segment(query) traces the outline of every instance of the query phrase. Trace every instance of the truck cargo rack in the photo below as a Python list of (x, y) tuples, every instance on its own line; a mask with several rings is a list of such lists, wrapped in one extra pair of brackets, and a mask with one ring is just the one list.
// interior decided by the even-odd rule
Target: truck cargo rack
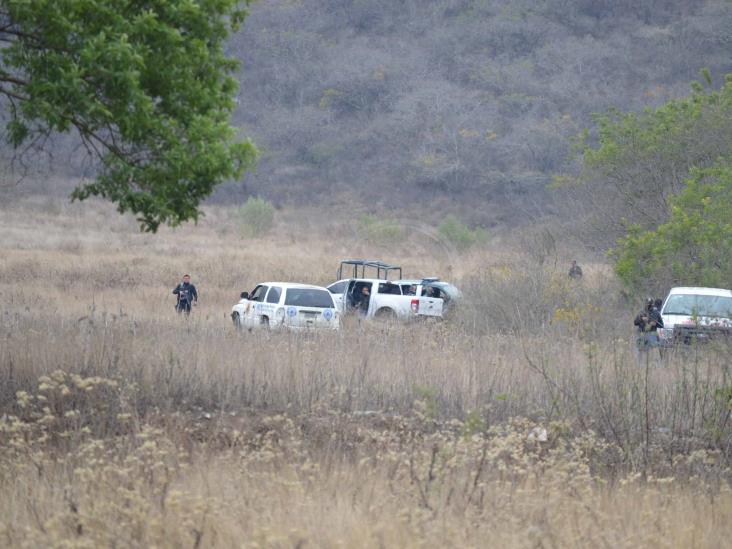
[(394, 272), (398, 273), (397, 279), (402, 279), (402, 267), (375, 260), (352, 259), (341, 260), (337, 273), (337, 281), (349, 276), (348, 272), (348, 268), (352, 268), (352, 278), (367, 278), (367, 269), (376, 269), (376, 276), (373, 278), (388, 280), (390, 274)]

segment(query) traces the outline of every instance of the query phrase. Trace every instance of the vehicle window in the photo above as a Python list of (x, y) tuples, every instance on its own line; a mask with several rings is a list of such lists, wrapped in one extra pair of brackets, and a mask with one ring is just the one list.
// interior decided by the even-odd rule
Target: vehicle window
[(270, 288), (270, 289), (267, 295), (266, 302), (269, 303), (279, 303), (281, 295), (282, 289), (279, 287), (274, 286)]
[(381, 294), (397, 295), (401, 295), (401, 289), (398, 285), (391, 283), (379, 283), (378, 293)]
[(403, 295), (408, 295), (412, 296), (416, 295), (416, 285), (406, 284), (402, 285), (401, 286), (401, 287)]
[(340, 294), (344, 293), (345, 290), (348, 283), (347, 279), (346, 281), (342, 281), (335, 283), (331, 285), (326, 288), (333, 294)]
[(445, 293), (436, 286), (425, 286), (422, 290), (422, 296), (438, 299), (445, 299)]
[(327, 290), (313, 289), (290, 288), (286, 290), (285, 305), (309, 307), (330, 308), (334, 308), (333, 300), (330, 293)]
[(453, 285), (444, 283), (439, 286), (442, 292), (444, 298), (450, 298), (459, 297), (462, 293)]
[(260, 285), (255, 288), (251, 294), (249, 299), (250, 301), (263, 302), (269, 286)]
[(669, 315), (696, 316), (726, 318), (732, 318), (732, 298), (724, 296), (692, 295), (682, 294), (676, 294), (670, 296), (663, 308), (662, 314)]

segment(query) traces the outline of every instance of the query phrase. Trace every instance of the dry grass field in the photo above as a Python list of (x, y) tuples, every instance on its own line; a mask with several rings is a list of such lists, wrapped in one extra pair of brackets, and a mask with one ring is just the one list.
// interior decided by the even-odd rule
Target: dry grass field
[[(565, 273), (572, 251), (547, 245), (541, 232), (493, 236), (488, 243), (463, 254), (436, 247), (427, 228), (412, 222), (396, 243), (367, 243), (343, 214), (334, 218), (317, 211), (279, 211), (274, 231), (262, 239), (244, 237), (234, 210), (211, 209), (198, 225), (140, 235), (134, 222), (99, 204), (65, 205), (43, 199), (26, 199), (0, 208), (0, 546), (14, 547), (722, 547), (732, 538), (730, 353), (724, 346), (685, 350), (663, 357), (635, 355), (631, 344), (633, 305), (626, 304), (607, 266), (582, 260), (587, 274), (580, 284), (570, 284)], [(438, 324), (352, 326), (338, 334), (237, 333), (227, 315), (240, 292), (263, 280), (296, 280), (324, 284), (333, 280), (338, 258), (362, 255), (401, 262), (409, 275), (443, 274), (464, 289), (467, 301), (455, 317)], [(191, 272), (202, 302), (188, 321), (174, 314), (171, 291), (183, 272)]]

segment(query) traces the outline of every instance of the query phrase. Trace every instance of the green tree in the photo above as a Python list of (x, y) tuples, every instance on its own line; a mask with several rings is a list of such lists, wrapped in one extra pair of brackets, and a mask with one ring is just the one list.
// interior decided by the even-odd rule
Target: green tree
[[(588, 132), (580, 143), (583, 163), (579, 184), (571, 186), (570, 201), (576, 213), (584, 214), (588, 219), (591, 230), (584, 231), (585, 238), (598, 247), (608, 249), (634, 225), (646, 230), (654, 229), (669, 219), (671, 198), (683, 190), (691, 169), (709, 167), (721, 156), (727, 156), (732, 148), (732, 76), (731, 74), (719, 91), (706, 88), (700, 83), (693, 83), (690, 97), (670, 101), (655, 110), (646, 110), (641, 113), (626, 113), (616, 110), (595, 117), (596, 127), (595, 138)], [(711, 85), (711, 76), (703, 70), (704, 81)]]
[(653, 291), (676, 285), (694, 285), (718, 287), (729, 287), (732, 282), (732, 180), (732, 161), (728, 160), (709, 168), (694, 170), (681, 193), (673, 198), (669, 220), (654, 230), (645, 231), (636, 225), (613, 252), (616, 262), (616, 270), (621, 279), (632, 289)]
[(0, 93), (6, 97), (10, 116), (7, 130), (10, 143), (16, 147), (28, 141), (57, 132), (76, 131), (88, 152), (100, 161), (96, 179), (75, 189), (71, 197), (81, 200), (94, 195), (113, 201), (121, 212), (134, 212), (145, 230), (155, 231), (162, 222), (174, 225), (200, 216), (199, 203), (220, 183), (235, 177), (254, 164), (256, 149), (249, 141), (238, 141), (229, 121), (236, 102), (237, 83), (231, 75), (238, 63), (224, 54), (223, 45), (230, 32), (236, 29), (246, 15), (247, 0), (0, 0), (0, 40), (5, 45), (0, 51)]

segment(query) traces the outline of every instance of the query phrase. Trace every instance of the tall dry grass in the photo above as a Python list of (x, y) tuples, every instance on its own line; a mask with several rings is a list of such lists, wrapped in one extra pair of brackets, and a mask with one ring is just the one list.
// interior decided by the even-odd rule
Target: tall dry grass
[[(582, 284), (568, 284), (560, 258), (518, 251), (496, 241), (468, 255), (433, 257), (418, 234), (384, 250), (362, 242), (336, 221), (319, 223), (301, 213), (280, 212), (277, 230), (263, 241), (243, 238), (228, 210), (212, 210), (198, 228), (167, 229), (157, 236), (138, 234), (132, 221), (114, 217), (101, 205), (85, 209), (28, 201), (0, 212), (0, 299), (0, 543), (10, 546), (445, 546), (722, 546), (731, 535), (729, 351), (723, 346), (687, 350), (662, 358), (635, 354), (626, 320), (633, 317), (603, 264), (589, 265)], [(363, 324), (337, 334), (238, 333), (227, 316), (239, 292), (266, 278), (328, 283), (340, 257), (354, 255), (400, 259), (415, 273), (455, 272), (468, 298), (459, 315), (444, 323), (403, 326)], [(170, 290), (184, 270), (192, 273), (203, 302), (188, 321), (175, 315)]]

